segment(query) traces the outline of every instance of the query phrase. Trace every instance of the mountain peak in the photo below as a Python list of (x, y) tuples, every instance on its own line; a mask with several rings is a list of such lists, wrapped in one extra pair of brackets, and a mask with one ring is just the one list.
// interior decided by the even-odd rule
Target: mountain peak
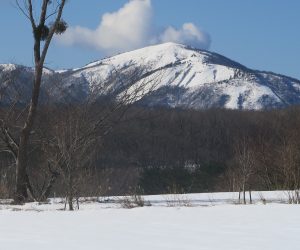
[[(91, 91), (97, 90), (102, 96), (113, 91), (120, 93), (124, 88), (124, 81), (128, 87), (133, 88), (143, 82), (155, 82), (155, 88), (151, 93), (137, 100), (144, 105), (192, 108), (197, 109), (214, 107), (234, 109), (260, 109), (280, 107), (300, 103), (300, 81), (284, 76), (268, 72), (263, 72), (252, 70), (221, 55), (208, 51), (195, 49), (185, 45), (169, 42), (150, 46), (110, 57), (89, 64), (84, 67), (66, 71), (59, 71), (53, 72), (45, 69), (44, 88), (51, 85), (52, 78), (59, 74), (61, 84), (59, 90), (50, 92), (54, 99), (60, 100), (63, 93), (78, 99), (87, 97)], [(33, 70), (26, 70), (17, 76), (21, 87), (28, 83)], [(12, 71), (14, 66), (9, 64), (4, 66), (0, 64), (0, 84), (5, 81), (5, 75), (1, 73), (7, 70)], [(148, 90), (151, 86), (145, 86)]]
[[(208, 51), (192, 48), (186, 45), (169, 42), (150, 46), (121, 54), (90, 64), (77, 72), (76, 77), (86, 77), (91, 85), (94, 86), (99, 82), (108, 80), (112, 71), (119, 72), (126, 72), (130, 69), (137, 68), (143, 69), (151, 77), (157, 76), (158, 82), (155, 93), (151, 97), (147, 96), (146, 101), (142, 101), (148, 105), (164, 105), (174, 107), (186, 107), (199, 108), (218, 107), (234, 109), (258, 109), (285, 106), (294, 103), (300, 103), (300, 82), (294, 79), (269, 73), (264, 73), (250, 69), (221, 55)], [(148, 80), (144, 78), (140, 80)]]

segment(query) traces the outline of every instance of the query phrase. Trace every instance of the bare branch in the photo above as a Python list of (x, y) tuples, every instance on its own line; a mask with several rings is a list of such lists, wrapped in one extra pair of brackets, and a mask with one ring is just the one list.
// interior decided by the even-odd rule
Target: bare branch
[(50, 44), (55, 32), (57, 25), (61, 19), (64, 6), (66, 2), (66, 0), (62, 0), (59, 6), (59, 7), (55, 22), (52, 25), (50, 29), (49, 34), (45, 42), (45, 43), (41, 56), (40, 61), (40, 65), (43, 65), (46, 57), (47, 52), (49, 48)]
[(15, 7), (19, 9), (24, 16), (28, 19), (31, 20), (29, 15), (21, 5), (20, 6), (19, 0), (17, 0), (15, 1), (16, 5), (14, 5)]
[(28, 9), (30, 20), (32, 26), (33, 32), (36, 28), (36, 26), (35, 21), (33, 15), (33, 9), (32, 0), (28, 0)]
[(57, 14), (59, 9), (59, 6), (61, 5), (57, 4), (55, 10), (50, 14), (46, 17), (46, 21), (47, 20), (51, 17)]

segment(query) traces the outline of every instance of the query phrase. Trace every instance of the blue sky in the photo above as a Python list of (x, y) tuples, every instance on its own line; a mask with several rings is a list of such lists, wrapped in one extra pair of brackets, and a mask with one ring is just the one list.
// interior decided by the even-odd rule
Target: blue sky
[[(151, 14), (148, 6), (136, 9), (132, 8), (134, 18), (131, 22), (137, 22), (137, 26), (133, 25), (127, 19), (118, 24), (118, 18), (114, 18), (114, 25), (118, 26), (115, 34), (107, 34), (100, 23), (102, 16), (108, 13), (117, 13), (128, 4), (128, 0), (115, 0), (111, 1), (103, 0), (70, 0), (64, 12), (64, 18), (69, 24), (71, 28), (65, 39), (60, 38), (53, 42), (47, 58), (47, 66), (51, 68), (65, 68), (78, 67), (90, 62), (115, 53), (146, 45), (150, 43), (156, 43), (175, 39), (203, 47), (228, 57), (254, 69), (267, 70), (291, 76), (300, 79), (299, 57), (300, 53), (300, 1), (296, 0), (151, 0), (133, 0), (151, 2)], [(13, 0), (0, 0), (0, 19), (2, 23), (0, 43), (0, 63), (12, 62), (32, 66), (32, 42), (30, 26), (26, 19), (12, 5)], [(116, 36), (118, 29), (124, 30), (126, 26), (125, 37)], [(196, 26), (196, 40), (188, 33)], [(110, 37), (114, 42), (111, 48), (106, 47)], [(187, 23), (193, 25), (186, 31), (183, 25)], [(85, 32), (85, 37), (80, 35), (81, 30)], [(138, 35), (137, 40), (129, 40)], [(144, 28), (147, 32), (137, 31)], [(98, 42), (104, 37), (106, 41)], [(117, 15), (110, 15), (111, 19)]]

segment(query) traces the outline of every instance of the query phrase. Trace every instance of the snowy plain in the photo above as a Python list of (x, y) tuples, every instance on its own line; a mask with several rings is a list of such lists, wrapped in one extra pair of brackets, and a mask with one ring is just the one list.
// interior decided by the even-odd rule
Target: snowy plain
[(155, 250), (171, 249), (186, 250), (246, 250), (251, 249), (260, 250), (299, 249), (300, 223), (299, 205), (290, 205), (286, 204), (288, 193), (284, 192), (257, 192), (253, 194), (254, 205), (241, 205), (237, 204), (238, 193), (220, 193), (173, 195), (144, 196), (145, 202), (151, 206), (128, 209), (122, 208), (121, 197), (115, 197), (95, 199), (87, 199), (80, 201), (80, 210), (72, 212), (63, 211), (64, 203), (59, 199), (54, 199), (48, 204), (29, 203), (23, 206), (16, 206), (8, 205), (6, 201), (0, 201), (0, 250), (16, 250), (20, 249), (29, 250), (59, 250), (63, 249), (82, 250), (96, 249), (113, 250)]

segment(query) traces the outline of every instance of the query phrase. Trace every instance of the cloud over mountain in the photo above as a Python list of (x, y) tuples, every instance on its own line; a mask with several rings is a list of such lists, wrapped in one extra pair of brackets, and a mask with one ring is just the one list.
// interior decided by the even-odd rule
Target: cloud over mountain
[(100, 23), (95, 30), (80, 26), (70, 27), (65, 34), (57, 38), (59, 43), (68, 46), (76, 45), (89, 47), (98, 50), (105, 54), (117, 53), (127, 51), (153, 44), (165, 42), (173, 42), (182, 43), (204, 49), (208, 49), (210, 45), (210, 38), (208, 34), (203, 31), (193, 23), (185, 23), (181, 28), (177, 29), (171, 26), (168, 27), (162, 31), (158, 31), (153, 24), (153, 10), (151, 0), (131, 0), (116, 12), (106, 13), (102, 16)]

